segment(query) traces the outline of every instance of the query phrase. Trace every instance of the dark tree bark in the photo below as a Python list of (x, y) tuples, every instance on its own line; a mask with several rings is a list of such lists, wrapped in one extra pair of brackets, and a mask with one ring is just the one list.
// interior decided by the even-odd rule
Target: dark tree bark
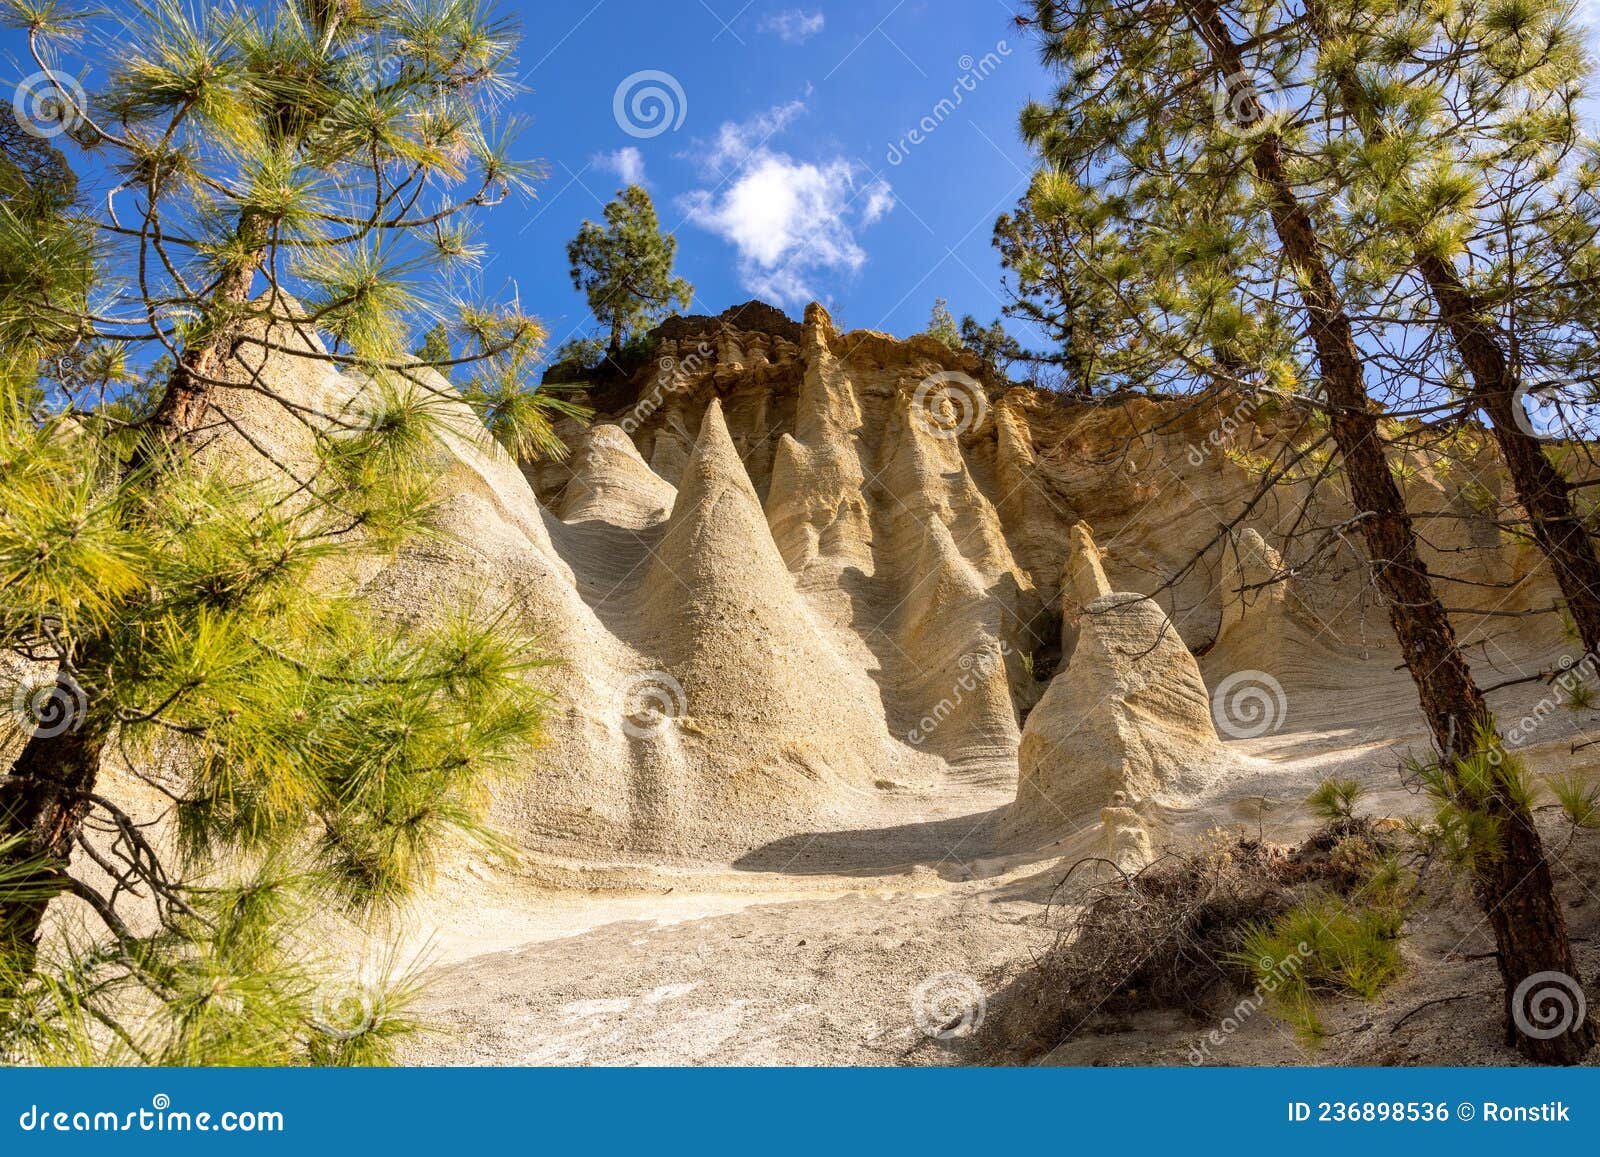
[(1418, 264), (1473, 382), (1472, 400), (1488, 415), (1497, 444), (1536, 542), (1546, 556), (1587, 653), (1600, 654), (1600, 560), (1593, 541), (1574, 508), (1569, 485), (1544, 452), (1542, 442), (1519, 423), (1517, 392), (1520, 384), (1490, 324), (1453, 267), (1438, 257), (1427, 257)]
[[(88, 808), (85, 793), (93, 789), (106, 736), (85, 718), (82, 725), (53, 736), (31, 735), (8, 777), (0, 783), (0, 838), (18, 838), (20, 842), (7, 858), (19, 863), (37, 861), (43, 865), (24, 886), (45, 882), (65, 871), (75, 839)], [(47, 901), (36, 898), (11, 899), (0, 894), (0, 951), (26, 971), (33, 967)], [(58, 675), (56, 688), (64, 703), (80, 692), (68, 675)]]
[[(113, 728), (105, 707), (90, 700), (78, 725), (60, 735), (35, 734), (29, 738), (8, 777), (0, 781), (0, 838), (21, 837), (7, 858), (15, 862), (44, 861), (49, 872), (64, 873), (88, 807), (83, 794), (94, 791), (103, 750)], [(223, 275), (212, 294), (209, 331), (186, 348), (170, 376), (160, 401), (145, 426), (150, 437), (136, 449), (127, 469), (132, 473), (167, 451), (179, 452), (205, 422), (214, 381), (222, 379), (242, 333), (241, 312), (248, 303), (260, 255), (259, 250)], [(32, 968), (47, 903), (37, 900), (8, 901), (0, 896), (0, 951), (12, 951), (25, 968)], [(94, 658), (95, 639), (81, 640), (79, 660), (92, 670), (106, 666)], [(83, 693), (65, 669), (58, 677), (57, 690), (66, 700)], [(240, 236), (261, 242), (261, 229), (247, 218), (240, 221)]]
[[(1600, 554), (1573, 506), (1570, 486), (1544, 452), (1540, 440), (1526, 431), (1519, 420), (1517, 394), (1520, 383), (1503, 348), (1503, 339), (1450, 263), (1434, 254), (1419, 258), (1418, 269), (1456, 346), (1473, 385), (1472, 400), (1490, 419), (1493, 434), (1538, 546), (1547, 558), (1586, 651), (1600, 655)], [(1359, 125), (1367, 142), (1380, 144), (1389, 137), (1352, 68), (1342, 64), (1331, 71), (1343, 104)], [(1331, 39), (1332, 31), (1321, 3), (1307, 3), (1307, 16), (1321, 39)]]
[(622, 316), (619, 312), (613, 319), (610, 331), (608, 346), (608, 355), (613, 361), (620, 356), (622, 349), (622, 335), (624, 327)]
[[(1448, 774), (1453, 774), (1458, 760), (1473, 755), (1478, 725), (1488, 718), (1487, 707), (1458, 646), (1454, 630), (1420, 555), (1412, 519), (1387, 463), (1378, 417), (1369, 399), (1353, 329), (1310, 218), (1295, 192), (1277, 135), (1268, 131), (1253, 145), (1252, 170), (1268, 196), (1272, 221), (1286, 258), (1295, 270), (1330, 414), (1331, 433), (1343, 462), (1373, 575)], [(1586, 1019), (1559, 1036), (1541, 1040), (1523, 1033), (1511, 1013), (1511, 994), (1524, 979), (1541, 972), (1560, 972), (1578, 982), (1578, 972), (1542, 842), (1530, 813), (1502, 781), (1491, 791), (1486, 808), (1500, 831), (1500, 854), (1480, 863), (1475, 882), (1477, 898), (1494, 932), (1505, 995), (1507, 1041), (1529, 1058), (1543, 1063), (1574, 1064), (1596, 1043), (1594, 1025)], [(1209, 51), (1218, 74), (1243, 85), (1250, 74), (1214, 0), (1185, 0), (1185, 12)], [(1240, 92), (1247, 126), (1264, 119), (1259, 94), (1251, 86)]]
[(219, 280), (211, 295), (207, 331), (186, 348), (172, 371), (156, 409), (144, 424), (151, 440), (136, 451), (133, 466), (143, 465), (159, 448), (179, 445), (192, 437), (205, 421), (214, 382), (223, 378), (243, 330), (239, 315), (249, 301), (257, 269), (263, 257), (265, 238), (263, 225), (246, 217), (239, 222), (239, 238), (253, 250), (244, 260), (229, 269)]

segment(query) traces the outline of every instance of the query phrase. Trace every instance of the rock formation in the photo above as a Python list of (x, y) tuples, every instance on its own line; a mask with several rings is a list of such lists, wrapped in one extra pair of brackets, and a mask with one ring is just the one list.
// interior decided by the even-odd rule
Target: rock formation
[(1156, 856), (1149, 829), (1144, 819), (1135, 808), (1127, 806), (1125, 793), (1119, 792), (1113, 796), (1111, 805), (1100, 809), (1101, 832), (1099, 854), (1123, 872), (1131, 874), (1147, 866)]
[[(547, 745), (497, 789), (494, 820), (543, 863), (802, 861), (811, 842), (843, 833), (882, 857), (884, 841), (935, 814), (951, 819), (950, 853), (959, 860), (1002, 842), (1037, 846), (1093, 820), (1119, 790), (1137, 805), (1227, 781), (1230, 762), (1210, 717), (1206, 685), (1254, 668), (1282, 684), (1293, 724), (1313, 720), (1337, 689), (1340, 711), (1407, 713), (1416, 706), (1357, 565), (1342, 555), (1276, 584), (1297, 544), (1280, 537), (1306, 495), (1284, 482), (1229, 536), (1217, 532), (1259, 486), (1226, 446), (1260, 452), (1296, 435), (1295, 415), (1137, 397), (1087, 405), (994, 379), (974, 357), (922, 336), (903, 341), (870, 331), (839, 332), (819, 305), (800, 324), (755, 303), (716, 318), (675, 318), (656, 332), (651, 357), (629, 377), (595, 387), (596, 421), (560, 430), (573, 452), (565, 462), (515, 463), (489, 439), (442, 378), (420, 380), (450, 421), (439, 452), (442, 533), (361, 578), (383, 606), (418, 616), (464, 602), (511, 613), (556, 662), (544, 676), (553, 706)], [(248, 388), (220, 391), (217, 407), (290, 469), (320, 416), (348, 412), (361, 388), (287, 341), (259, 369), (304, 409), (291, 413)], [(1430, 566), (1501, 575), (1511, 588), (1459, 594), (1515, 610), (1549, 601), (1549, 586), (1517, 545), (1467, 538), (1446, 520)], [(1467, 499), (1423, 471), (1436, 510)]]
[(1076, 648), (1081, 620), (1087, 606), (1103, 596), (1111, 594), (1112, 590), (1102, 564), (1100, 552), (1093, 540), (1092, 531), (1086, 523), (1078, 522), (1068, 532), (1067, 553), (1060, 584), (1062, 615), (1061, 655), (1064, 662)]
[(1074, 525), (1062, 583), (1063, 623), (1071, 623), (1070, 637), (1064, 642), (1062, 668), (1029, 716), (1019, 744), (1019, 789), (1005, 826), (1008, 840), (1018, 841), (1068, 829), (1116, 795), (1139, 801), (1196, 794), (1222, 774), (1228, 760), (1212, 721), (1209, 697), (1197, 663), (1159, 604), (1141, 594), (1109, 591), (1097, 548), (1086, 525)]
[(646, 464), (631, 438), (617, 425), (597, 423), (585, 434), (576, 453), (577, 469), (561, 497), (560, 514), (564, 522), (608, 521), (625, 529), (639, 530), (663, 521), (671, 512), (676, 496), (675, 488)]

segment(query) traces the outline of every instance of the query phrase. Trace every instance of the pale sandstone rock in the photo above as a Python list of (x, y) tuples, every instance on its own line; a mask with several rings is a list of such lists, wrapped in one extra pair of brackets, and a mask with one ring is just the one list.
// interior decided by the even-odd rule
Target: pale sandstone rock
[[(562, 425), (574, 453), (565, 464), (516, 464), (490, 440), (442, 379), (423, 374), (423, 386), (452, 417), (441, 450), (444, 534), (358, 576), (384, 608), (420, 616), (464, 602), (506, 607), (557, 662), (542, 675), (554, 705), (547, 745), (497, 788), (494, 819), (534, 853), (592, 865), (656, 858), (727, 862), (754, 847), (848, 829), (870, 834), (905, 826), (905, 807), (885, 798), (934, 798), (951, 783), (970, 793), (970, 852), (993, 837), (981, 816), (1015, 794), (1002, 825), (1013, 841), (1048, 840), (1123, 790), (1136, 800), (1182, 794), (1227, 772), (1190, 645), (1213, 644), (1204, 665), (1213, 682), (1243, 667), (1269, 668), (1287, 689), (1293, 722), (1406, 696), (1386, 630), (1348, 559), (1239, 606), (1237, 594), (1285, 547), (1271, 531), (1304, 496), (1289, 485), (1261, 505), (1259, 522), (1151, 601), (1141, 599), (1215, 536), (1218, 512), (1238, 510), (1258, 480), (1209, 447), (1217, 414), (1148, 397), (1085, 407), (1032, 389), (986, 384), (987, 416), (950, 438), (915, 420), (914, 397), (931, 374), (982, 377), (975, 360), (924, 338), (902, 341), (867, 331), (840, 333), (820, 305), (800, 325), (757, 306), (716, 319), (675, 319), (663, 328), (659, 354), (675, 360), (665, 389), (658, 364), (642, 368), (635, 401), (615, 407), (588, 430)], [(288, 353), (245, 352), (240, 375), (254, 371), (307, 408), (329, 414), (357, 402), (362, 386), (317, 359), (320, 343), (287, 337)], [(1548, 600), (1548, 586), (1515, 544), (1450, 540), (1453, 553), (1428, 559), (1445, 573), (1495, 573), (1523, 586), (1454, 595), (1516, 609)], [(291, 472), (309, 453), (313, 419), (246, 389), (222, 389), (216, 405)], [(681, 708), (659, 728), (639, 728), (628, 697), (665, 674), (681, 685)], [(1237, 442), (1264, 453), (1294, 425), (1247, 420)], [(1102, 560), (1086, 528), (1092, 523), (1117, 550)], [(1048, 685), (1027, 672), (1047, 670), (1064, 651), (1064, 665)], [(271, 473), (258, 454), (237, 452), (246, 470)], [(224, 457), (241, 446), (225, 433), (209, 453)], [(1085, 607), (1075, 639), (1056, 626)], [(1348, 518), (1331, 495), (1321, 513)]]
[(1113, 798), (1113, 804), (1100, 810), (1101, 825), (1099, 854), (1116, 865), (1123, 873), (1134, 874), (1155, 860), (1155, 852), (1150, 832), (1143, 817), (1133, 808), (1126, 806), (1124, 793), (1118, 792)]
[(1064, 597), (1070, 596), (1073, 602), (1081, 608), (1105, 595), (1113, 593), (1101, 562), (1101, 555), (1088, 524), (1080, 521), (1071, 527), (1066, 565), (1064, 569), (1062, 587)]
[(1086, 523), (1080, 521), (1069, 528), (1067, 552), (1060, 583), (1062, 625), (1061, 632), (1061, 654), (1063, 663), (1069, 659), (1077, 643), (1081, 619), (1086, 607), (1100, 597), (1113, 592), (1101, 562), (1101, 554)]
[(1134, 593), (1115, 593), (1099, 597), (1085, 607), (1075, 648), (1028, 719), (1019, 748), (1019, 788), (1005, 826), (1008, 838), (1017, 841), (1074, 831), (1092, 811), (1119, 790), (1135, 801), (1193, 795), (1222, 776), (1229, 761), (1211, 719), (1208, 694), (1195, 660), (1157, 604)]
[(676, 497), (676, 489), (647, 465), (630, 437), (617, 425), (597, 424), (586, 433), (579, 449), (573, 456), (573, 475), (562, 496), (561, 517), (566, 523), (606, 519), (615, 525), (638, 529), (662, 522), (671, 511)]

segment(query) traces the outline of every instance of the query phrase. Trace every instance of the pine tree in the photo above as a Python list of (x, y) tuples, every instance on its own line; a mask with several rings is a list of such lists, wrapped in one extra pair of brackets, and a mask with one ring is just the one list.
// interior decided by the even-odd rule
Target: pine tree
[(64, 209), (76, 200), (77, 180), (61, 151), (50, 144), (47, 138), (29, 133), (15, 115), (0, 119), (0, 191), (8, 205)]
[(983, 326), (971, 314), (962, 318), (960, 329), (961, 346), (977, 355), (996, 376), (1005, 377), (1013, 365), (1028, 356), (1018, 340), (1006, 330), (1002, 321), (997, 319), (987, 326)]
[(78, 369), (90, 372), (97, 367), (76, 365), (77, 329), (72, 318), (83, 307), (93, 279), (92, 240), (88, 232), (68, 215), (77, 199), (77, 179), (60, 150), (50, 145), (48, 139), (28, 133), (15, 117), (0, 117), (0, 266), (0, 299), (35, 296), (47, 286), (70, 307), (66, 314), (36, 318), (24, 340), (0, 344), (0, 374), (19, 380), (31, 377), (34, 368), (49, 361), (56, 376), (82, 379)]
[(604, 208), (605, 224), (585, 221), (567, 250), (574, 287), (585, 293), (592, 313), (609, 329), (608, 354), (618, 356), (627, 337), (644, 326), (667, 315), (674, 305), (685, 309), (693, 299), (693, 286), (673, 274), (677, 238), (661, 232), (653, 201), (644, 189), (635, 185), (624, 190)]
[[(369, 7), (290, 1), (207, 8), (159, 0), (98, 18), (65, 12), (55, 0), (4, 0), (8, 22), (26, 29), (38, 67), (56, 78), (76, 121), (72, 136), (118, 179), (107, 204), (63, 210), (58, 245), (74, 261), (40, 262), (35, 236), (0, 216), (0, 348), (15, 353), (0, 366), (0, 655), (17, 724), (0, 789), (0, 1057), (120, 1063), (367, 1063), (387, 1057), (411, 979), (391, 974), (332, 1002), (320, 999), (337, 976), (295, 944), (301, 914), (395, 905), (425, 880), (447, 841), (494, 839), (482, 824), (487, 783), (538, 738), (537, 649), (499, 608), (453, 609), (402, 622), (371, 604), (360, 575), (431, 528), (444, 437), (469, 436), (473, 408), (507, 447), (552, 447), (551, 416), (572, 408), (526, 384), (544, 334), (535, 319), (474, 297), (474, 218), (530, 181), (495, 119), (511, 80), (515, 30), (464, 0)], [(162, 799), (176, 854), (103, 786), (112, 761)], [(102, 90), (80, 104), (51, 47), (89, 29)], [(459, 391), (438, 373), (440, 348), (419, 339), (440, 320), (473, 382)], [(52, 900), (86, 917), (85, 930), (42, 941), (43, 911)], [(253, 436), (240, 398), (266, 410), (295, 456)]]
[[(1129, 268), (1143, 271), (1148, 286), (1126, 318), (1138, 326), (1137, 351), (1154, 373), (1240, 387), (1301, 381), (1314, 366), (1313, 401), (1325, 411), (1375, 585), (1385, 605), (1438, 749), (1448, 788), (1484, 819), (1494, 846), (1474, 862), (1478, 895), (1496, 937), (1507, 998), (1524, 978), (1548, 970), (1577, 975), (1565, 924), (1525, 792), (1504, 760), (1490, 760), (1500, 743), (1419, 549), (1415, 529), (1389, 464), (1383, 427), (1366, 385), (1367, 352), (1357, 340), (1336, 219), (1340, 189), (1327, 180), (1324, 118), (1297, 119), (1293, 102), (1328, 90), (1327, 62), (1306, 57), (1300, 17), (1281, 5), (1189, 0), (1170, 6), (1128, 6), (1108, 0), (1039, 1), (1032, 9), (1045, 60), (1063, 75), (1054, 101), (1025, 109), (1022, 129), (1052, 170), (1044, 179), (1067, 214), (1068, 236), (1108, 230), (1113, 240), (1093, 250), (1071, 246), (1068, 275), (1116, 286)], [(1508, 1014), (1506, 1032), (1524, 1054), (1540, 1061), (1574, 1063), (1593, 1045), (1593, 1026), (1584, 1021), (1558, 1037), (1542, 1040), (1523, 1033)]]
[[(1582, 139), (1575, 111), (1585, 73), (1582, 34), (1561, 8), (1450, 6), (1317, 0), (1304, 6), (1304, 20), (1292, 27), (1286, 10), (1277, 19), (1301, 32), (1326, 81), (1326, 104), (1345, 129), (1326, 144), (1326, 167), (1345, 189), (1342, 249), (1359, 257), (1356, 291), (1399, 326), (1415, 311), (1410, 295), (1398, 309), (1389, 290), (1414, 277), (1426, 293), (1467, 378), (1469, 404), (1485, 413), (1537, 546), (1545, 553), (1586, 651), (1600, 654), (1600, 555), (1572, 500), (1571, 490), (1522, 408), (1526, 382), (1541, 376), (1537, 333), (1521, 319), (1548, 316), (1554, 285), (1565, 273), (1533, 250), (1550, 230), (1594, 229), (1556, 196)], [(1413, 361), (1426, 358), (1430, 343), (1418, 334)]]
[(440, 321), (427, 331), (421, 344), (415, 352), (418, 360), (435, 367), (447, 365), (452, 358), (448, 327)]
[(939, 298), (934, 302), (925, 334), (933, 338), (954, 351), (962, 348), (961, 334), (945, 298)]
[(1111, 237), (1095, 207), (1092, 190), (1055, 180), (1045, 172), (1037, 176), (1011, 214), (998, 218), (991, 238), (1006, 275), (1002, 282), (1009, 299), (1004, 312), (1043, 334), (1053, 348), (1042, 351), (1041, 360), (1064, 371), (1067, 392), (1083, 397), (1127, 386), (1147, 385), (1136, 380), (1142, 363), (1127, 364), (1120, 354), (1121, 346), (1137, 329), (1121, 320), (1136, 306), (1141, 277), (1131, 268), (1115, 283), (1077, 277), (1073, 270), (1092, 263)]

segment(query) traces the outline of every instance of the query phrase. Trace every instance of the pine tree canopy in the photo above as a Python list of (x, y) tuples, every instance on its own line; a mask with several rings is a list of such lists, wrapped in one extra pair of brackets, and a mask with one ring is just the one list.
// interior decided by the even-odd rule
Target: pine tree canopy
[(693, 286), (673, 273), (677, 242), (673, 234), (662, 234), (653, 201), (645, 189), (632, 184), (604, 208), (604, 224), (586, 221), (566, 249), (574, 287), (585, 293), (590, 309), (609, 332), (609, 352), (615, 356), (628, 338), (649, 323), (665, 317), (675, 305), (685, 309), (693, 299)]
[(1075, 0), (1033, 5), (1043, 58), (1061, 78), (1055, 97), (1026, 108), (1021, 126), (1045, 165), (1018, 214), (1001, 222), (996, 241), (1017, 283), (1017, 312), (1071, 333), (1102, 384), (1179, 390), (1195, 382), (1301, 392), (1308, 378), (1303, 319), (1284, 306), (1299, 278), (1273, 234), (1273, 205), (1252, 164), (1258, 148), (1277, 148), (1358, 329), (1360, 345), (1393, 370), (1370, 384), (1397, 412), (1439, 414), (1460, 401), (1460, 359), (1440, 335), (1422, 268), (1431, 258), (1451, 264), (1482, 315), (1517, 329), (1524, 374), (1557, 378), (1581, 401), (1592, 397), (1596, 236), (1594, 145), (1583, 133), (1574, 108), (1588, 75), (1580, 29), (1560, 7), (1496, 0), (1318, 0), (1314, 3), (1133, 4)]
[[(504, 118), (517, 31), (476, 0), (212, 5), (140, 0), (110, 11), (76, 13), (54, 0), (3, 0), (7, 23), (27, 30), (37, 66), (57, 87), (55, 122), (32, 126), (62, 149), (29, 145), (0, 176), (43, 192), (0, 205), (0, 639), (10, 774), (0, 781), (0, 1061), (121, 1063), (373, 1063), (389, 1056), (415, 978), (391, 959), (356, 981), (309, 949), (316, 921), (397, 909), (452, 844), (501, 855), (504, 845), (483, 822), (489, 783), (540, 736), (539, 649), (507, 610), (453, 597), (411, 619), (383, 610), (364, 593), (362, 575), (433, 535), (448, 438), (491, 436), (516, 455), (558, 451), (551, 421), (583, 410), (532, 383), (544, 332), (537, 320), (480, 287), (476, 219), (529, 188), (538, 171), (514, 159), (514, 126)], [(289, 440), (265, 444), (216, 399), (254, 396)], [(112, 187), (95, 205), (79, 200), (63, 159), (94, 164)], [(137, 816), (99, 783), (113, 768), (157, 802)], [(64, 913), (60, 928), (43, 926), (51, 896)], [(74, 74), (106, 78), (88, 95)]]
[(935, 301), (931, 311), (927, 334), (952, 349), (961, 349), (961, 333), (945, 299), (940, 298)]

